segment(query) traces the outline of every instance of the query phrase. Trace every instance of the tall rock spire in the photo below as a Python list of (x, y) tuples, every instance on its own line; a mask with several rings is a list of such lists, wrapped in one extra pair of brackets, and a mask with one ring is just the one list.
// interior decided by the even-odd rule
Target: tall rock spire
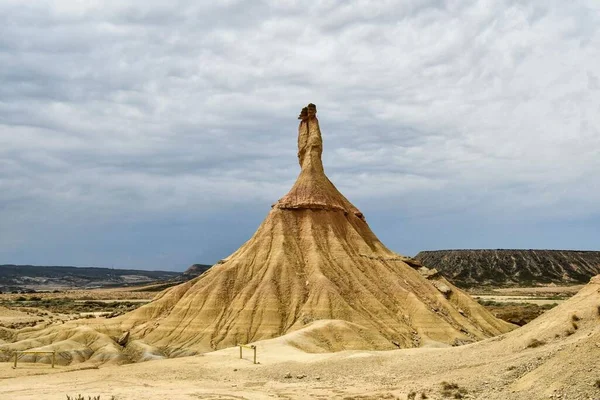
[(325, 174), (322, 162), (323, 144), (322, 137), (316, 112), (316, 106), (312, 103), (303, 108), (298, 118), (300, 122), (298, 129), (298, 155), (301, 171), (296, 182), (289, 192), (275, 204), (273, 208), (286, 209), (313, 209), (338, 210), (348, 214), (352, 214), (360, 219), (364, 220), (363, 214), (341, 194)]

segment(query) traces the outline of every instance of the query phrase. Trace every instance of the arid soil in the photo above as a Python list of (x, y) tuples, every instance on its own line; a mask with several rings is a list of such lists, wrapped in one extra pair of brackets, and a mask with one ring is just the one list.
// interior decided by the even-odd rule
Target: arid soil
[(106, 365), (97, 369), (92, 362), (65, 367), (60, 366), (53, 370), (46, 364), (22, 364), (15, 370), (7, 363), (0, 363), (1, 399), (65, 399), (67, 394), (101, 395), (101, 399), (135, 400), (140, 399), (384, 399), (434, 399), (463, 398), (496, 400), (537, 399), (600, 399), (598, 360), (600, 353), (600, 276), (577, 295), (523, 327), (509, 333), (466, 346), (443, 348), (423, 348), (387, 351), (345, 351), (333, 353), (311, 354), (300, 351), (290, 343), (305, 339), (302, 331), (257, 343), (259, 364), (253, 366), (249, 350), (240, 360), (238, 348), (230, 348), (198, 356), (148, 362), (124, 366)]

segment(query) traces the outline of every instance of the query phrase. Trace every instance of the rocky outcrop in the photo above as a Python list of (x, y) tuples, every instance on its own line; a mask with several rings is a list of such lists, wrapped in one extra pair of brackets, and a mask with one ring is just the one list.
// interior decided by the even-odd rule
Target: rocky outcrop
[(595, 275), (600, 273), (600, 251), (548, 250), (439, 250), (421, 252), (414, 258), (423, 264), (440, 271), (446, 278), (459, 287), (488, 286), (504, 287), (515, 286), (529, 286), (553, 284), (581, 284), (586, 283)]
[(183, 274), (184, 277), (189, 279), (190, 278), (196, 277), (202, 274), (208, 270), (211, 266), (210, 265), (200, 264), (194, 264), (185, 270)]
[(316, 116), (316, 106), (312, 103), (303, 110), (299, 117), (301, 121), (298, 136), (298, 157), (301, 169), (300, 175), (289, 192), (273, 205), (273, 209), (289, 210), (302, 209), (340, 211), (346, 215), (350, 213), (364, 220), (363, 214), (342, 195), (324, 173), (324, 168), (322, 162), (323, 143), (318, 120)]

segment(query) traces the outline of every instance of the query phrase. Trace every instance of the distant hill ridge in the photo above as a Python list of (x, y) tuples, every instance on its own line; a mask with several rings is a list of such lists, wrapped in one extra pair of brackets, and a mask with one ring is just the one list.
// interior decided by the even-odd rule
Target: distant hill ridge
[(46, 285), (78, 287), (122, 285), (160, 280), (166, 280), (180, 275), (180, 272), (166, 271), (154, 271), (97, 267), (51, 266), (17, 265), (12, 264), (0, 265), (0, 289), (30, 287)]
[(600, 251), (562, 250), (522, 250), (500, 249), (492, 250), (465, 249), (463, 250), (451, 250), (421, 251), (415, 258), (427, 267), (436, 269), (459, 287), (486, 286), (531, 286), (547, 284), (581, 284), (589, 282), (590, 278), (600, 273)]

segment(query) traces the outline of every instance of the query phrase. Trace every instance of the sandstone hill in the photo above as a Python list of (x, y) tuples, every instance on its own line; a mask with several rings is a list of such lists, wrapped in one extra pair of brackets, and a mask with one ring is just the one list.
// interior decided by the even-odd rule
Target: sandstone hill
[(600, 273), (600, 251), (550, 250), (440, 250), (419, 252), (415, 259), (427, 266), (438, 270), (453, 283), (459, 287), (466, 288), (476, 286), (531, 286), (547, 284), (579, 284), (586, 283), (594, 276)]
[(323, 149), (321, 134), (314, 105), (309, 105), (300, 116), (298, 139), (300, 175), (290, 191), (276, 203), (254, 235), (234, 253), (197, 278), (163, 291), (150, 303), (120, 317), (14, 333), (14, 342), (0, 347), (4, 352), (38, 347), (56, 349), (65, 353), (74, 361), (95, 360), (138, 361), (204, 352), (281, 336), (302, 329), (311, 340), (296, 342), (296, 346), (306, 351), (321, 352), (349, 349), (389, 349), (428, 346), (447, 346), (468, 343), (510, 331), (514, 326), (497, 319), (470, 297), (436, 273), (385, 247), (370, 229), (362, 213), (343, 196), (325, 175), (321, 157)]

